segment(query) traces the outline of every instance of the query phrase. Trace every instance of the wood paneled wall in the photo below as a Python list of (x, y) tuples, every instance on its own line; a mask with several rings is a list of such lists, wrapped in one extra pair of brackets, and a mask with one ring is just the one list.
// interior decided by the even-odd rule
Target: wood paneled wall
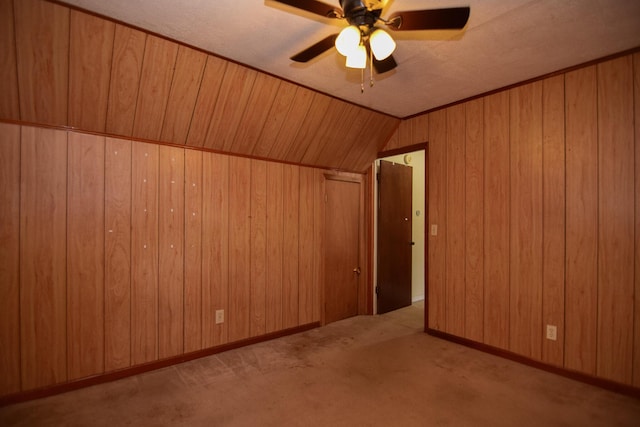
[[(438, 226), (437, 236), (429, 234), (429, 328), (483, 343), (552, 365), (640, 388), (640, 248), (640, 126), (640, 53), (610, 60), (452, 106), (402, 123), (389, 148), (416, 143), (427, 131), (429, 144), (429, 223)], [(546, 325), (557, 326), (557, 341), (546, 340)]]
[(0, 94), (0, 119), (64, 126), (114, 136), (172, 143), (220, 152), (358, 172), (366, 171), (399, 123), (399, 119), (350, 104), (188, 47), (102, 18), (42, 0), (0, 0)]
[[(61, 383), (126, 368), (321, 320), (322, 252), (325, 170), (60, 130), (0, 123), (0, 239), (0, 396)], [(215, 324), (215, 310), (225, 310), (225, 323)]]

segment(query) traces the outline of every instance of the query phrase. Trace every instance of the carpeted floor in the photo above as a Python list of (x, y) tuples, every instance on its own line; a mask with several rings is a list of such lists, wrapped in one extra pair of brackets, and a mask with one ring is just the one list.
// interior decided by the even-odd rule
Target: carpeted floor
[(419, 304), (380, 316), (359, 316), (303, 333), (247, 347), (122, 380), (30, 402), (0, 408), (0, 425), (5, 426), (474, 426), (581, 426), (640, 426), (640, 401), (431, 337), (422, 332), (423, 306)]

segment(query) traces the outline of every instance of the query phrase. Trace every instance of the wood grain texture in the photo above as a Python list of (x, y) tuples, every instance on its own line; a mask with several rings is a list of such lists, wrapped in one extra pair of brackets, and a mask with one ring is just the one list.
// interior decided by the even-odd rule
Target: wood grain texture
[(159, 140), (179, 144), (185, 144), (200, 87), (207, 58), (205, 53), (180, 45), (178, 49), (174, 73), (168, 99), (160, 136)]
[(314, 268), (314, 257), (319, 255), (315, 252), (314, 231), (314, 211), (316, 208), (314, 204), (314, 170), (310, 168), (300, 167), (300, 174), (299, 209), (299, 244), (298, 287), (299, 308), (298, 315), (298, 324), (302, 325), (313, 322), (314, 312), (314, 282), (313, 278)]
[(68, 126), (98, 132), (106, 132), (106, 118), (108, 102), (115, 29), (114, 23), (95, 16), (72, 10), (70, 19), (69, 89), (69, 109)]
[(597, 78), (596, 67), (592, 66), (565, 74), (565, 136), (566, 170), (565, 174), (566, 186), (566, 211), (565, 316), (565, 334), (564, 363), (566, 368), (593, 375), (596, 373), (597, 311), (597, 303), (598, 251), (597, 247), (598, 231), (598, 187), (597, 90)]
[(299, 278), (298, 274), (299, 262), (299, 210), (300, 200), (299, 196), (300, 190), (300, 168), (292, 165), (285, 165), (283, 176), (284, 189), (283, 208), (284, 215), (283, 238), (283, 273), (282, 296), (283, 297), (282, 308), (283, 312), (282, 327), (287, 328), (298, 326), (299, 314)]
[[(314, 200), (315, 205), (314, 214), (314, 248), (315, 252), (313, 268), (313, 321), (321, 321), (323, 313), (324, 291), (324, 275), (325, 261), (324, 257), (317, 254), (325, 254), (324, 241), (324, 231), (325, 211), (324, 206), (325, 198), (324, 175), (322, 170), (314, 170)], [(368, 284), (373, 282), (366, 281)], [(370, 303), (373, 304), (372, 298)], [(367, 314), (374, 314), (372, 312)]]
[(134, 137), (155, 141), (160, 140), (161, 133), (175, 67), (178, 49), (178, 44), (156, 36), (148, 35), (146, 41), (135, 113), (133, 132)]
[(557, 341), (542, 339), (542, 361), (560, 367), (564, 362), (564, 338), (565, 288), (564, 284), (565, 276), (565, 179), (565, 121), (564, 76), (560, 75), (543, 81), (543, 186), (543, 286), (542, 317), (543, 325), (555, 325), (557, 329)]
[(542, 222), (543, 218), (542, 205), (542, 82), (536, 82), (510, 90), (511, 181), (510, 262), (510, 350), (514, 352), (537, 360), (541, 360), (542, 326), (542, 256), (543, 252), (542, 239)]
[(20, 214), (20, 279), (21, 377), (22, 389), (27, 390), (67, 381), (66, 267), (67, 133), (57, 130), (23, 127), (21, 139)]
[(266, 297), (268, 264), (267, 258), (267, 175), (268, 163), (260, 160), (251, 160), (251, 231), (250, 240), (251, 252), (250, 267), (251, 275), (250, 279), (251, 287), (250, 292), (251, 296), (250, 319), (250, 336), (264, 335), (266, 331), (266, 316), (267, 312)]
[(233, 342), (250, 337), (251, 315), (251, 181), (251, 159), (230, 156), (229, 161), (229, 222), (228, 226), (229, 234), (229, 309), (228, 313), (229, 331), (229, 341)]
[(302, 121), (302, 123), (294, 139), (295, 143), (290, 145), (284, 160), (295, 163), (301, 163), (306, 152), (311, 146), (310, 142), (319, 131), (323, 128), (323, 124), (326, 124), (324, 117), (330, 106), (333, 99), (319, 93), (314, 93), (313, 100), (307, 114)]
[(446, 194), (446, 113), (444, 109), (429, 114), (429, 168), (428, 172), (429, 198), (428, 223), (430, 228), (436, 226), (438, 231), (436, 235), (429, 231), (428, 240), (429, 249), (428, 254), (428, 327), (441, 331), (445, 331), (446, 325), (446, 290), (445, 286), (446, 276), (445, 272), (446, 264), (446, 259), (445, 255), (447, 239)]
[(133, 143), (132, 152), (132, 213), (131, 274), (131, 318), (132, 340), (131, 346), (132, 364), (139, 364), (157, 360), (158, 354), (158, 195), (159, 145), (144, 143)]
[(627, 384), (632, 382), (633, 339), (634, 257), (634, 171), (633, 78), (631, 56), (626, 56), (618, 59), (598, 64), (598, 212), (598, 313), (597, 372), (598, 376)]
[(107, 133), (125, 136), (132, 136), (141, 72), (147, 35), (140, 31), (116, 23), (114, 38), (110, 83), (106, 127)]
[(14, 1), (15, 30), (16, 34), (18, 82), (20, 102), (20, 119), (24, 121), (63, 126), (67, 124), (67, 112), (69, 67), (69, 9), (57, 4), (35, 0)]
[(484, 343), (503, 349), (509, 348), (510, 324), (509, 290), (510, 284), (509, 259), (509, 240), (510, 218), (509, 213), (510, 165), (509, 112), (509, 95), (507, 91), (484, 97), (484, 154), (485, 161), (484, 186)]
[(636, 387), (640, 387), (640, 251), (637, 249), (640, 248), (640, 171), (639, 167), (640, 163), (640, 101), (640, 61), (640, 53), (633, 54), (633, 68), (634, 74), (633, 78), (634, 92), (635, 152), (635, 249), (635, 289), (634, 322), (634, 344), (633, 377), (632, 384)]
[(127, 140), (107, 138), (105, 153), (105, 306), (105, 372), (131, 367), (131, 244), (132, 182), (132, 142)]
[(18, 88), (17, 64), (14, 22), (13, 0), (0, 0), (0, 91), (3, 95), (0, 99), (0, 118), (12, 120), (20, 120), (20, 108)]
[(105, 138), (70, 132), (68, 142), (67, 222), (67, 362), (69, 380), (104, 373), (104, 299), (105, 241), (104, 237), (105, 217), (104, 193), (105, 181)]
[(159, 271), (158, 294), (158, 354), (161, 359), (178, 355), (184, 353), (184, 235), (185, 231), (184, 208), (185, 149), (161, 145), (159, 155), (159, 196), (158, 209), (159, 231)]
[[(353, 123), (349, 122), (350, 117), (347, 117), (349, 104), (343, 101), (336, 99), (330, 99), (328, 107), (324, 115), (319, 121), (317, 129), (313, 134), (306, 137), (307, 147), (300, 161), (302, 164), (318, 164), (321, 154), (327, 151), (331, 152), (332, 148), (337, 148), (345, 145), (344, 142), (349, 140), (345, 134)], [(343, 135), (345, 138), (339, 143), (330, 139), (329, 135)], [(329, 158), (328, 164), (332, 163), (334, 152), (330, 155), (324, 155)], [(327, 159), (322, 162), (327, 164)]]
[(268, 156), (273, 145), (277, 143), (279, 134), (283, 125), (290, 123), (288, 115), (296, 94), (298, 86), (285, 81), (281, 81), (265, 122), (258, 138), (259, 142), (254, 147), (252, 154), (255, 156), (265, 158)]
[(202, 267), (203, 215), (203, 192), (202, 181), (203, 153), (195, 150), (185, 150), (185, 228), (184, 281), (184, 349), (185, 353), (203, 349), (202, 330), (203, 307), (202, 290)]
[(0, 123), (0, 205), (4, 208), (0, 210), (0, 239), (3, 243), (0, 247), (0, 311), (0, 383), (0, 396), (19, 392), (21, 375), (20, 368), (20, 261), (19, 257), (20, 247), (20, 126)]
[[(352, 104), (343, 103), (339, 124), (335, 126), (326, 126), (326, 132), (322, 134), (324, 141), (322, 149), (316, 157), (310, 160), (309, 164), (318, 165), (322, 166), (335, 165), (335, 160), (344, 158), (351, 148), (350, 144), (345, 141), (353, 141), (357, 140), (359, 134), (367, 122), (368, 114), (363, 114), (362, 109)], [(318, 141), (317, 144), (322, 144), (322, 141)]]
[(479, 99), (465, 104), (465, 227), (465, 337), (479, 342), (483, 342), (484, 327), (483, 323), (484, 305), (484, 182), (484, 99)]
[(412, 134), (413, 138), (411, 142), (413, 144), (418, 144), (428, 142), (428, 115), (424, 114), (409, 119), (412, 129)]
[(445, 232), (447, 237), (445, 254), (446, 260), (446, 332), (460, 336), (464, 336), (465, 322), (465, 193), (465, 106), (460, 104), (446, 109), (446, 211), (447, 219)]
[(269, 162), (267, 166), (266, 187), (267, 214), (266, 233), (266, 259), (267, 263), (266, 280), (266, 304), (268, 308), (266, 315), (266, 333), (282, 329), (283, 300), (282, 295), (283, 289), (284, 219), (284, 165), (280, 163)]
[(284, 160), (290, 148), (295, 142), (298, 131), (302, 125), (304, 119), (313, 103), (315, 93), (308, 89), (301, 87), (297, 87), (293, 98), (288, 109), (284, 124), (280, 128), (268, 151), (267, 158), (278, 160)]
[(220, 324), (215, 324), (215, 310), (225, 310), (225, 319), (229, 312), (229, 198), (229, 157), (224, 155), (203, 153), (203, 214), (202, 271), (203, 325), (203, 344), (205, 348), (210, 347), (228, 342), (228, 320)]

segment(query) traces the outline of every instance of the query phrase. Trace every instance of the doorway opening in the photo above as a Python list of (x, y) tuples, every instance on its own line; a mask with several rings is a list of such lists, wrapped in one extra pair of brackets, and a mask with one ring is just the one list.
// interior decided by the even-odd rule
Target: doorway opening
[[(375, 163), (374, 196), (374, 225), (373, 302), (374, 314), (380, 314), (384, 312), (394, 310), (396, 305), (424, 304), (426, 292), (426, 225), (427, 220), (426, 185), (427, 162), (425, 148), (416, 150), (413, 146), (414, 151), (389, 153), (389, 156), (378, 158)], [(389, 192), (389, 187), (381, 186), (379, 178), (385, 179), (385, 169), (393, 175), (411, 175), (410, 190), (393, 189)], [(405, 202), (400, 201), (401, 194), (406, 191), (410, 193), (410, 207), (404, 211), (394, 206), (390, 210), (383, 205)], [(410, 223), (410, 237), (399, 237), (404, 233), (400, 224), (387, 230), (388, 215), (396, 216), (391, 221)], [(391, 270), (384, 264), (390, 256), (395, 258), (399, 252), (405, 252), (405, 243), (410, 252), (410, 265), (406, 265), (402, 255), (399, 260), (393, 259)], [(409, 269), (410, 285), (403, 284), (405, 273), (393, 271), (402, 263)], [(406, 178), (401, 178), (399, 183), (392, 177), (395, 186), (406, 185)], [(390, 245), (396, 248), (384, 247), (380, 245)], [(382, 189), (385, 200), (381, 200)], [(392, 301), (388, 303), (389, 296)], [(378, 229), (382, 225), (382, 230)]]

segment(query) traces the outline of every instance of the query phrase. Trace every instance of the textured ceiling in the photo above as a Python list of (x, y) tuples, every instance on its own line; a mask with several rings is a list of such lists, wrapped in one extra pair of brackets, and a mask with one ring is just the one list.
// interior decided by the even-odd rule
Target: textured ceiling
[[(346, 70), (343, 58), (333, 49), (306, 64), (293, 63), (289, 57), (325, 37), (338, 32), (345, 25), (344, 21), (324, 18), (268, 0), (64, 0), (65, 3), (145, 29), (347, 101), (401, 118), (489, 91), (640, 46), (640, 0), (391, 0), (382, 15), (387, 17), (393, 11), (462, 6), (470, 5), (471, 13), (466, 29), (459, 31), (393, 32), (398, 45), (394, 56), (399, 66), (395, 70), (375, 77), (375, 87), (366, 86), (363, 94), (360, 90), (360, 70)], [(325, 2), (337, 6), (338, 0)]]

